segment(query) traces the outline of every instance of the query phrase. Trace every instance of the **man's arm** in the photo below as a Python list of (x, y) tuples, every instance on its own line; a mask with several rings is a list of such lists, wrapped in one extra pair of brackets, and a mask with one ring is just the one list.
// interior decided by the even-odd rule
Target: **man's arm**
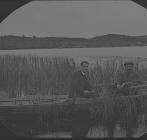
[(116, 78), (115, 84), (116, 82), (116, 87), (119, 89), (123, 88), (125, 85), (125, 74), (123, 73), (119, 73)]

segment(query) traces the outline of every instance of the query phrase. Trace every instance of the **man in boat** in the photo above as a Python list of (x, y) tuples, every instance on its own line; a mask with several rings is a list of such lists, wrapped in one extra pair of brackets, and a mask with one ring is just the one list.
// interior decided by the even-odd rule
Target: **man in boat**
[(77, 97), (78, 98), (82, 98), (84, 97), (85, 99), (90, 98), (96, 93), (93, 91), (88, 79), (88, 69), (89, 63), (86, 61), (82, 61), (80, 64), (80, 70), (75, 72), (73, 75), (71, 83), (71, 91), (69, 97), (71, 97), (73, 100), (73, 105), (71, 109), (72, 115), (72, 137), (75, 138), (85, 138), (88, 133), (90, 126), (90, 121), (91, 123), (90, 117), (90, 113), (88, 107), (84, 104), (76, 105), (75, 101)]
[(86, 61), (82, 61), (80, 64), (80, 70), (75, 72), (73, 75), (71, 83), (71, 91), (69, 97), (71, 97), (75, 99), (77, 97), (91, 97), (96, 94), (94, 91), (93, 89), (92, 91), (92, 87), (89, 82), (88, 77), (88, 69), (89, 63)]
[(134, 63), (132, 61), (128, 61), (125, 63), (124, 64), (125, 71), (121, 74), (118, 76), (117, 83), (117, 94), (118, 92), (120, 93), (127, 96), (128, 95), (136, 95), (138, 93), (138, 89), (134, 89), (136, 88), (132, 89), (129, 87), (134, 86), (141, 84), (143, 84), (143, 79), (138, 73), (134, 71)]

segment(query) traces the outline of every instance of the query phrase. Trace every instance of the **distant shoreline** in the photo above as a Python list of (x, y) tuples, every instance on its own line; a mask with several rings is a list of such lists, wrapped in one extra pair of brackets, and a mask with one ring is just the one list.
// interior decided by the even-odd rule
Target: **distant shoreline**
[(109, 46), (95, 47), (80, 47), (68, 48), (64, 47), (66, 48), (24, 48), (10, 49), (0, 49), (1, 50), (6, 50), (10, 51), (13, 50), (11, 51), (16, 50), (44, 50), (49, 49), (47, 50), (54, 49), (62, 49), (60, 50), (65, 49), (83, 49), (81, 48), (85, 49), (89, 49), (92, 48), (90, 49), (98, 48), (96, 49), (100, 48), (98, 49), (103, 48), (115, 48), (128, 47), (138, 47), (138, 48), (142, 47), (146, 47), (146, 45), (142, 46), (136, 46), (138, 45), (134, 46), (118, 46), (120, 47), (116, 46), (111, 46), (107, 47)]
[(60, 56), (75, 57), (73, 58), (78, 57), (113, 57), (119, 58), (121, 57), (126, 58), (131, 57), (140, 59), (143, 58), (147, 59), (147, 46), (143, 47), (127, 47), (123, 46), (125, 47), (113, 47), (105, 48), (107, 47), (95, 48), (70, 48), (60, 49), (56, 48), (50, 49), (25, 49), (1, 50), (0, 52), (0, 56), (8, 55), (15, 56), (13, 55), (24, 56), (35, 56), (46, 57), (53, 56), (57, 57)]
[(115, 34), (107, 34), (109, 35), (97, 36), (89, 39), (83, 38), (77, 38), (59, 37), (40, 37), (32, 36), (34, 37), (19, 36), (15, 36), (11, 35), (7, 36), (1, 36), (0, 39), (0, 50), (11, 50), (30, 49), (56, 49), (75, 48), (103, 48), (122, 47), (142, 47), (147, 46), (147, 35), (143, 36), (131, 36)]

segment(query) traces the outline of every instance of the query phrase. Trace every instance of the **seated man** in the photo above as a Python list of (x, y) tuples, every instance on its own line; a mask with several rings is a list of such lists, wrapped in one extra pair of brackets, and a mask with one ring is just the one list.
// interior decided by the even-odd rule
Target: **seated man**
[(70, 97), (74, 98), (77, 97), (89, 97), (93, 95), (94, 95), (95, 92), (93, 91), (91, 86), (87, 78), (88, 69), (89, 63), (86, 61), (82, 61), (80, 64), (80, 70), (74, 73), (72, 79), (71, 84), (71, 88)]
[(134, 71), (134, 63), (132, 62), (127, 62), (124, 64), (125, 70), (119, 77), (118, 75), (117, 84), (117, 92), (122, 93), (124, 95), (132, 95), (137, 94), (138, 90), (139, 89), (132, 89), (129, 87), (134, 86), (139, 84), (143, 84), (143, 81), (140, 75)]

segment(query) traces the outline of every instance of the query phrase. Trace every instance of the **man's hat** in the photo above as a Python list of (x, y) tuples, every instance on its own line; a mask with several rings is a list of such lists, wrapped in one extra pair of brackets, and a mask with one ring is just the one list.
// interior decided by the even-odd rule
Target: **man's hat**
[(134, 63), (132, 61), (128, 61), (124, 63), (124, 66), (128, 65), (132, 65), (133, 67)]

